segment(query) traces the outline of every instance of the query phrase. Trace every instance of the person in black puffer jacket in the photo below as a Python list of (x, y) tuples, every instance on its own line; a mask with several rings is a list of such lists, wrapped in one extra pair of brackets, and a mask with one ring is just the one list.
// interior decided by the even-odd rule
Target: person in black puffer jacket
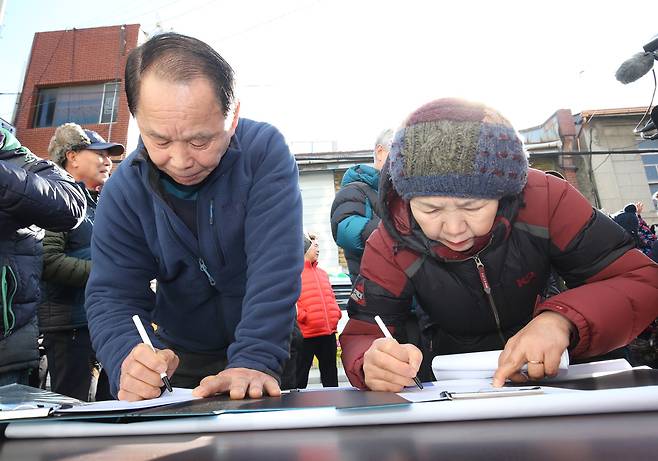
[(639, 222), (636, 205), (632, 203), (630, 203), (621, 211), (612, 216), (612, 219), (629, 233), (632, 237), (636, 247), (641, 249), (641, 245), (638, 233), (639, 231)]
[(0, 385), (18, 383), (27, 385), (30, 369), (38, 366), (39, 356), (37, 345), (38, 330), (36, 313), (40, 297), (39, 281), (41, 277), (43, 228), (58, 231), (69, 230), (77, 226), (85, 215), (86, 203), (82, 191), (67, 173), (49, 161), (40, 159), (26, 148), (7, 130), (0, 128), (0, 282), (2, 286), (0, 293), (0, 306), (2, 311), (0, 329)]

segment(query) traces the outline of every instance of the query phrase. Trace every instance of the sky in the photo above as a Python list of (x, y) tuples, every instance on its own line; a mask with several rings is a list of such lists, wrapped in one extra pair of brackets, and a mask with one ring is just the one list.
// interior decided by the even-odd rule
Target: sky
[(620, 64), (642, 48), (658, 31), (655, 8), (650, 7), (651, 2), (632, 3), (606, 0), (556, 1), (547, 2), (517, 1), (323, 0), (163, 0), (155, 1), (113, 0), (104, 2), (92, 0), (5, 0), (5, 15), (0, 35), (3, 69), (0, 73), (0, 117), (12, 121), (16, 93), (20, 92), (34, 32), (139, 23), (148, 34), (160, 28), (198, 37), (213, 46), (235, 69), (242, 117), (270, 122), (280, 129), (295, 152), (371, 149), (380, 130), (397, 127), (408, 114), (421, 105), (439, 97), (461, 97), (486, 103), (500, 111), (519, 129), (540, 125), (558, 109), (584, 110), (648, 106), (655, 85), (651, 74), (625, 86), (615, 80), (614, 73)]

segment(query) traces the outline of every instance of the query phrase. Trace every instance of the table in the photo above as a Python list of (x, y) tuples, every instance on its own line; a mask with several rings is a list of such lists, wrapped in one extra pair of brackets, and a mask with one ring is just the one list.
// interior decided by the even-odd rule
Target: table
[(477, 459), (498, 460), (623, 460), (658, 460), (658, 411), (643, 412), (469, 421), (312, 429), (299, 429), (178, 435), (104, 437), (69, 439), (30, 440), (0, 440), (0, 459), (21, 461), (42, 460), (185, 460), (197, 461), (214, 460), (285, 460), (308, 461), (349, 460), (407, 461)]

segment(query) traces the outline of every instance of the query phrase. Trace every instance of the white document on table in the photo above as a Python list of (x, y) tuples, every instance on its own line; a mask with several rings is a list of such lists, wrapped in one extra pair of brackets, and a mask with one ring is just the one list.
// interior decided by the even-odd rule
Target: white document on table
[(174, 387), (172, 392), (164, 390), (160, 397), (153, 399), (132, 402), (117, 400), (111, 400), (88, 403), (81, 405), (76, 405), (71, 407), (58, 409), (56, 413), (105, 412), (133, 410), (155, 407), (167, 405), (194, 400), (200, 397), (192, 396), (192, 389), (178, 388)]
[[(478, 393), (505, 396), (506, 393), (516, 392), (522, 390), (529, 390), (536, 389), (538, 386), (525, 386), (494, 388), (491, 383), (491, 379), (467, 379), (463, 380), (445, 380), (428, 383), (424, 383), (424, 387), (422, 390), (414, 387), (410, 387), (397, 394), (403, 398), (413, 403), (446, 400), (451, 400), (444, 393), (458, 394), (461, 393)], [(557, 388), (546, 386), (541, 386), (542, 393), (549, 394), (568, 392), (582, 392), (577, 390)], [(533, 395), (529, 391), (528, 395)]]
[[(496, 350), (494, 351), (488, 351), (469, 353), (436, 356), (432, 361), (432, 368), (434, 375), (437, 380), (467, 379), (475, 379), (492, 378), (498, 366), (498, 359), (502, 351)], [(559, 367), (559, 374), (565, 374), (569, 367), (569, 357), (566, 349), (561, 356)], [(527, 370), (527, 364), (522, 369), (523, 371)]]
[[(424, 390), (412, 386), (397, 394), (411, 402), (425, 402), (441, 400), (447, 400), (442, 393), (446, 392), (455, 393), (476, 392), (487, 393), (500, 392), (503, 396), (507, 389), (520, 389), (516, 387), (493, 388), (491, 378), (494, 372), (490, 372), (491, 376), (480, 378), (448, 379), (441, 379), (431, 383), (424, 383)], [(571, 392), (586, 392), (577, 390), (551, 387), (551, 383), (563, 381), (592, 378), (623, 372), (632, 369), (631, 365), (624, 359), (612, 360), (571, 365), (567, 370), (561, 369), (556, 377), (543, 379), (539, 381), (542, 390), (547, 394)], [(459, 363), (467, 367), (466, 373), (460, 374), (455, 369), (449, 373), (434, 369), (435, 377), (439, 371), (439, 376), (469, 376), (471, 371), (481, 368), (487, 368), (476, 361), (475, 365), (469, 364), (467, 360), (460, 360), (460, 356), (473, 354), (458, 354), (444, 357), (452, 357), (455, 363)], [(499, 354), (501, 351), (492, 351), (489, 355)], [(497, 365), (497, 355), (494, 361)], [(492, 360), (492, 356), (485, 359)]]

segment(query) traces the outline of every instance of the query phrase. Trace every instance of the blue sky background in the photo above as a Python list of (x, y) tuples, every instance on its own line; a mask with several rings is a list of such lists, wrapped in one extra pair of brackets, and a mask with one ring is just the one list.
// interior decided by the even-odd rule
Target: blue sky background
[(649, 104), (654, 83), (650, 74), (626, 87), (613, 78), (616, 68), (658, 33), (657, 10), (649, 1), (641, 4), (613, 1), (556, 1), (551, 2), (489, 1), (434, 2), (415, 0), (396, 1), (322, 0), (252, 0), (226, 1), (190, 0), (128, 1), (65, 0), (61, 1), (5, 0), (5, 16), (0, 38), (4, 69), (0, 73), (0, 116), (12, 122), (15, 93), (20, 91), (34, 32), (137, 23), (148, 33), (159, 27), (195, 36), (214, 46), (236, 70), (242, 116), (267, 121), (278, 126), (296, 151), (370, 148), (378, 131), (387, 126), (395, 126), (414, 108), (437, 97), (457, 96), (480, 100), (502, 111), (520, 129), (540, 124), (559, 108), (569, 108), (575, 113), (585, 109), (629, 107)]

